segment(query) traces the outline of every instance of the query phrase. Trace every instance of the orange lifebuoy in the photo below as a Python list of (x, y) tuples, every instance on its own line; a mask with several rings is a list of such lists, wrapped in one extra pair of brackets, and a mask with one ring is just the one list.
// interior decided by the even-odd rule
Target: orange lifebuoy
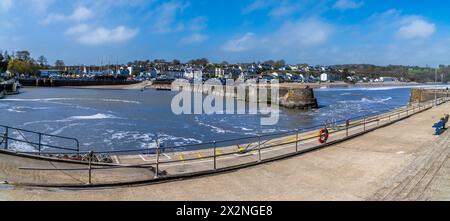
[(319, 142), (322, 144), (326, 143), (329, 137), (329, 132), (327, 128), (322, 128), (319, 132)]

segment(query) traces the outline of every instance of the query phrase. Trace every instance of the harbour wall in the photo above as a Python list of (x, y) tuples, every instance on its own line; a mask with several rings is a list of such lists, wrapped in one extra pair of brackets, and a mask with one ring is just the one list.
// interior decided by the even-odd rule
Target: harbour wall
[[(257, 85), (227, 86), (217, 85), (219, 86), (208, 86), (187, 84), (177, 84), (179, 90), (183, 89), (184, 90), (191, 91), (195, 93), (202, 93), (206, 95), (211, 94), (213, 95), (234, 98), (248, 102), (265, 102), (270, 103), (273, 101), (278, 101), (280, 106), (292, 109), (311, 109), (318, 108), (318, 103), (312, 88), (297, 88), (278, 86), (278, 100), (272, 98), (272, 88), (270, 85), (266, 86), (266, 95), (260, 92)], [(155, 83), (150, 87), (160, 90), (173, 90), (174, 88), (169, 84), (161, 84)], [(259, 86), (262, 89), (265, 86)]]
[(430, 101), (435, 99), (435, 97), (439, 98), (446, 97), (450, 97), (450, 91), (447, 89), (431, 89), (417, 88), (413, 88), (411, 92), (411, 96), (410, 101), (412, 103), (418, 103), (423, 102)]
[(87, 86), (108, 85), (129, 85), (139, 83), (138, 81), (131, 81), (119, 79), (58, 79), (38, 78), (22, 78), (18, 80), (22, 86), (41, 87), (51, 87), (74, 86)]

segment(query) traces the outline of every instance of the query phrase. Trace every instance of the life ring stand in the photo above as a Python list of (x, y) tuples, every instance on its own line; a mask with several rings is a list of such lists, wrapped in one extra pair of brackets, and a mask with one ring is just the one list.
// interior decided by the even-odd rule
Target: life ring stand
[(322, 144), (326, 143), (329, 137), (329, 132), (327, 128), (322, 128), (319, 132), (319, 142)]

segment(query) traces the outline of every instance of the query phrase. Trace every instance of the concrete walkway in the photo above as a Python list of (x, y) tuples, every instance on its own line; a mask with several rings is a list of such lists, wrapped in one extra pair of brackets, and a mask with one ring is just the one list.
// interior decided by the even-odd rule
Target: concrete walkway
[(430, 126), (446, 113), (450, 113), (450, 102), (443, 105), (412, 117), (398, 123), (375, 131), (354, 139), (328, 148), (280, 161), (244, 169), (234, 172), (188, 180), (146, 186), (109, 189), (81, 190), (63, 190), (15, 187), (7, 185), (0, 185), (0, 200), (434, 200), (450, 200), (450, 164), (449, 157), (450, 149), (449, 140), (450, 136), (448, 132), (439, 137), (433, 136), (433, 130)]

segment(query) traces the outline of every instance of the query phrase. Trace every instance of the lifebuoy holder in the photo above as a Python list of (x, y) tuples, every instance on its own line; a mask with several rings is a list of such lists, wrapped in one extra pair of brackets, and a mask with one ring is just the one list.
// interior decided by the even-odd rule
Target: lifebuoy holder
[(322, 144), (326, 143), (329, 137), (329, 132), (327, 128), (322, 128), (319, 132), (319, 142)]

